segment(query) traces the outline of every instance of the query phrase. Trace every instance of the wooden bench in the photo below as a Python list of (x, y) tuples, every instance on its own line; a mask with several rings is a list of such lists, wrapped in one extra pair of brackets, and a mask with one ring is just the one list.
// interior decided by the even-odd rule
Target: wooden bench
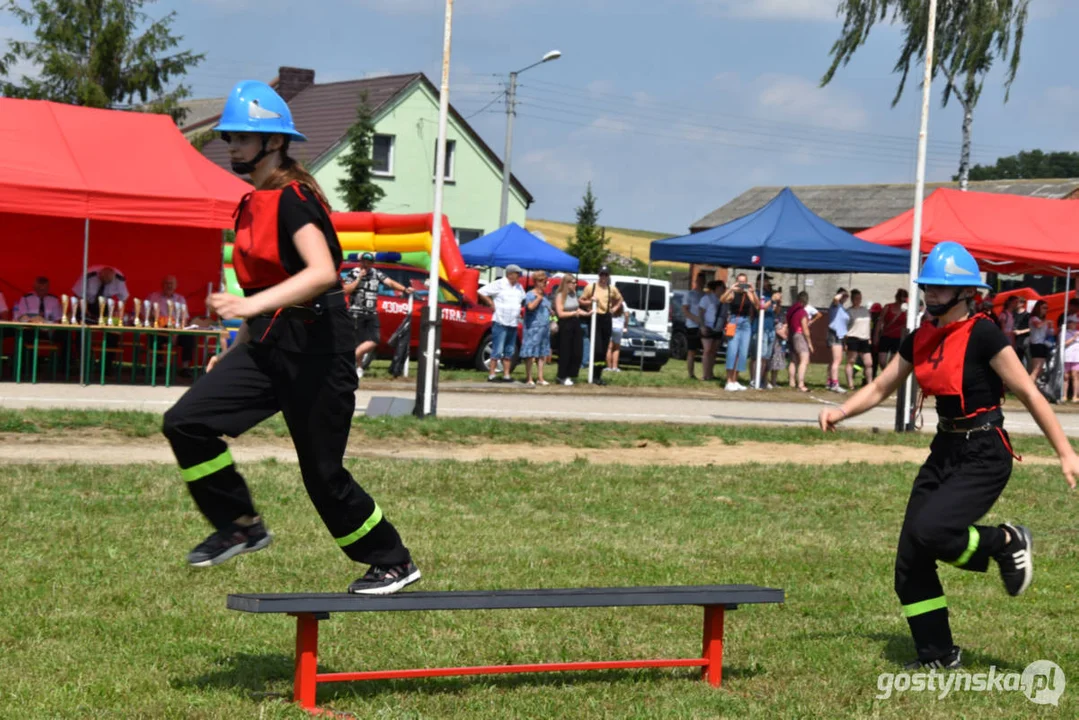
[[(702, 678), (714, 686), (721, 685), (722, 671), (724, 612), (746, 604), (783, 603), (784, 590), (747, 585), (708, 585), (697, 586), (430, 592), (407, 592), (383, 597), (342, 594), (230, 594), (227, 599), (228, 609), (256, 613), (284, 613), (297, 617), (294, 687), (294, 700), (307, 710), (316, 712), (316, 691), (318, 683), (510, 673), (667, 667), (702, 667)], [(704, 609), (703, 651), (700, 657), (691, 658), (531, 664), (328, 673), (318, 673), (318, 623), (336, 612), (365, 612), (522, 609), (654, 606), (682, 606), (701, 605)]]

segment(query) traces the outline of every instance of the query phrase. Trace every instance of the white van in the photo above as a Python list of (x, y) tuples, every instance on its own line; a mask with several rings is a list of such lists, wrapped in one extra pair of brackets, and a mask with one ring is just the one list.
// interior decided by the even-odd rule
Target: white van
[[(648, 277), (617, 275), (611, 274), (611, 282), (623, 296), (627, 309), (632, 312), (637, 324), (670, 339), (669, 310), (670, 282), (663, 280), (652, 279), (649, 283)], [(589, 283), (597, 282), (598, 276), (594, 274), (579, 274), (579, 279)], [(645, 304), (647, 297), (647, 308)]]

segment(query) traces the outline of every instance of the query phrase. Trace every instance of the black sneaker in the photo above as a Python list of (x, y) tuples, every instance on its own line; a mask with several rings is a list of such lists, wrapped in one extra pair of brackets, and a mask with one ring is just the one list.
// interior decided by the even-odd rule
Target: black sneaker
[(1026, 590), (1031, 583), (1033, 575), (1032, 542), (1032, 534), (1026, 527), (1019, 525), (1013, 525), (1005, 523), (998, 527), (1009, 532), (1011, 539), (1009, 544), (999, 553), (995, 556), (1005, 588), (1010, 596), (1018, 596)]
[(371, 566), (365, 575), (352, 583), (348, 588), (348, 592), (354, 594), (377, 595), (387, 595), (395, 593), (404, 587), (419, 580), (421, 576), (420, 572), (412, 561), (407, 563), (393, 566)]
[(260, 521), (246, 527), (234, 524), (209, 536), (188, 554), (187, 560), (193, 567), (208, 567), (220, 564), (239, 554), (258, 551), (268, 546), (272, 540), (272, 536)]
[(924, 669), (928, 670), (932, 669), (943, 670), (956, 670), (962, 668), (961, 650), (958, 646), (954, 646), (952, 651), (943, 657), (928, 661), (920, 660), (916, 660), (906, 664), (903, 669), (910, 671)]

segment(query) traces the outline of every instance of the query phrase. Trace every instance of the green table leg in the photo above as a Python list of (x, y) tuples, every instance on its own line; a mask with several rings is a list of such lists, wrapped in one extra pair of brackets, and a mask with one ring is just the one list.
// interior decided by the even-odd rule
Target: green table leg
[(157, 358), (159, 333), (153, 333), (153, 350), (152, 357), (150, 360), (151, 386), (156, 387), (156, 372), (157, 366), (156, 362)]
[(16, 331), (16, 358), (15, 363), (16, 383), (21, 383), (21, 372), (24, 349), (23, 344), (23, 335), (24, 329), (20, 326)]
[(174, 337), (172, 333), (169, 333), (167, 343), (166, 365), (165, 372), (165, 387), (171, 387), (171, 364), (173, 352), (173, 341)]
[(4, 356), (3, 353), (3, 339), (4, 331), (3, 326), (0, 326), (0, 379), (2, 379), (3, 363)]
[(40, 330), (35, 326), (34, 333), (32, 369), (32, 384), (36, 384), (37, 380), (38, 354), (39, 348), (39, 338)]
[(107, 332), (102, 331), (102, 342), (100, 364), (100, 384), (105, 386), (106, 357), (107, 355)]
[(133, 334), (132, 359), (131, 384), (135, 384), (138, 367), (139, 342), (140, 334), (136, 329)]

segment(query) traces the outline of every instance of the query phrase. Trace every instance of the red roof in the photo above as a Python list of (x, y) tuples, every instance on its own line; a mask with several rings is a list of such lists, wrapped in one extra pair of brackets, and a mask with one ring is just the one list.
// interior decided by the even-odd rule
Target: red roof
[(0, 212), (107, 220), (119, 222), (209, 228), (232, 228), (232, 213), (242, 195), (252, 189), (250, 185), (213, 164), (192, 147), (168, 116), (126, 111), (94, 109), (43, 101), (0, 98)]
[[(1062, 274), (1068, 268), (1079, 269), (1079, 202), (957, 190), (941, 188), (933, 192), (924, 202), (921, 250), (926, 253), (940, 241), (958, 241), (979, 260), (983, 270), (1004, 273), (1036, 272)], [(856, 235), (862, 239), (893, 247), (910, 248), (913, 231), (913, 209)]]

